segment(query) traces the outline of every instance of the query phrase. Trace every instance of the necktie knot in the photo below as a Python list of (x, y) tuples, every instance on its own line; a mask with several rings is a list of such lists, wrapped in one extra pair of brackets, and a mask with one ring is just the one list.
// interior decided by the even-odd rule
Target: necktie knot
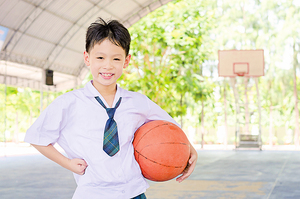
[(110, 119), (113, 118), (116, 110), (116, 108), (106, 108), (107, 113)]

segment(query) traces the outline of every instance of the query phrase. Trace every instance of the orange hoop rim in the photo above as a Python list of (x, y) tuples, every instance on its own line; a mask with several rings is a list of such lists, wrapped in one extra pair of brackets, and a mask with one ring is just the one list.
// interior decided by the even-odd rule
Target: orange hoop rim
[(246, 74), (244, 73), (236, 73), (238, 77), (239, 76), (244, 76)]

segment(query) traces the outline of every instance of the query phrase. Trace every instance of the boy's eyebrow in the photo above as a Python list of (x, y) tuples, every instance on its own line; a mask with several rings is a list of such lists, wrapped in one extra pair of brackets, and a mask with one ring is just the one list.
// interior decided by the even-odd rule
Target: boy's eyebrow
[(122, 54), (118, 53), (119, 54), (114, 54), (114, 56), (124, 56)]
[[(105, 53), (101, 52), (97, 52), (94, 54), (99, 55), (97, 54), (108, 55)], [(118, 53), (116, 54), (111, 55), (113, 56), (124, 56), (122, 54)]]

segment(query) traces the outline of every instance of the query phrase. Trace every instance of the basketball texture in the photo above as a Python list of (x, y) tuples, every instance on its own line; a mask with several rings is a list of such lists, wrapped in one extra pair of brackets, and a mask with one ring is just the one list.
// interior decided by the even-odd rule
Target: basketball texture
[(135, 159), (139, 163), (143, 176), (148, 179), (154, 181), (165, 181), (170, 180), (182, 173), (186, 166), (189, 159), (190, 151), (190, 147), (189, 142), (185, 134), (179, 127), (172, 123), (165, 121), (160, 120), (156, 120), (147, 123), (141, 126), (135, 133), (133, 142)]

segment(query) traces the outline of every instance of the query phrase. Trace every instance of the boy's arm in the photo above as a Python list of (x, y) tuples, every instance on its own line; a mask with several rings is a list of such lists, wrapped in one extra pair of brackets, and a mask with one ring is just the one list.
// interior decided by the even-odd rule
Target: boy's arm
[(196, 164), (198, 157), (197, 151), (196, 151), (194, 147), (190, 144), (190, 159), (189, 159), (187, 167), (186, 167), (181, 176), (176, 179), (176, 181), (181, 182), (189, 177), (192, 173), (193, 172), (196, 165)]
[(84, 160), (78, 158), (70, 159), (66, 157), (62, 154), (51, 144), (50, 144), (47, 146), (33, 145), (32, 143), (32, 146), (36, 148), (39, 152), (51, 160), (55, 162), (61, 166), (77, 174), (82, 175), (85, 173), (85, 170), (88, 165), (87, 164)]

